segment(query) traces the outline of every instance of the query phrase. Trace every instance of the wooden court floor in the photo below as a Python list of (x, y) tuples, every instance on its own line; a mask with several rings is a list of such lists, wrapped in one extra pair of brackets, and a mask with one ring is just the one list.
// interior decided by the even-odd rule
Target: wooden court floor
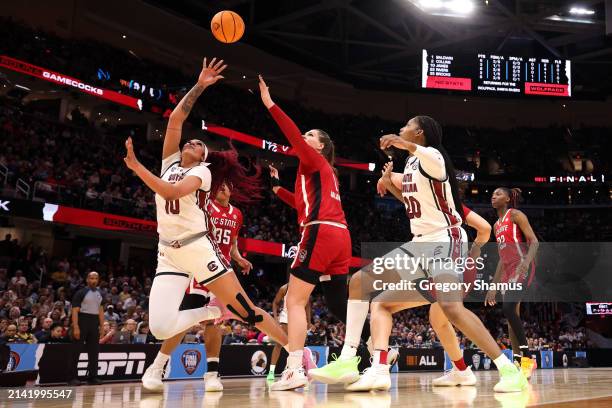
[[(508, 408), (532, 406), (549, 407), (612, 407), (612, 368), (597, 368), (538, 370), (527, 391), (515, 394), (497, 394), (493, 392), (493, 386), (497, 380), (497, 372), (477, 372), (479, 382), (476, 387), (431, 388), (431, 380), (441, 373), (405, 373), (393, 375), (393, 386), (390, 392), (362, 393), (346, 393), (340, 385), (329, 386), (315, 383), (305, 392), (268, 392), (264, 379), (223, 379), (225, 390), (221, 393), (205, 393), (202, 381), (177, 381), (167, 382), (163, 394), (151, 394), (142, 389), (140, 383), (119, 383), (77, 387), (69, 400), (8, 400), (6, 390), (1, 391), (0, 407), (32, 407), (112, 408), (119, 407), (162, 408), (178, 407), (191, 408), (236, 408), (259, 407), (282, 408), (306, 408), (341, 407), (356, 408), (425, 407), (429, 408), (444, 407), (499, 407)], [(47, 390), (61, 387), (46, 387)]]

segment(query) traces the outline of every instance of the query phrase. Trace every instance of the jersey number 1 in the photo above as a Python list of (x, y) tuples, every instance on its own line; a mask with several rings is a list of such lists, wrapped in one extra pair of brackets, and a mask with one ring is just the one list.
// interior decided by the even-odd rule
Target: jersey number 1
[(179, 214), (180, 212), (180, 208), (179, 199), (175, 200), (171, 200), (171, 201), (166, 200), (165, 209), (166, 213), (169, 214)]
[(404, 201), (406, 205), (406, 209), (407, 217), (410, 219), (416, 218), (420, 218), (421, 216), (421, 206), (418, 200), (412, 196), (408, 198), (404, 197)]

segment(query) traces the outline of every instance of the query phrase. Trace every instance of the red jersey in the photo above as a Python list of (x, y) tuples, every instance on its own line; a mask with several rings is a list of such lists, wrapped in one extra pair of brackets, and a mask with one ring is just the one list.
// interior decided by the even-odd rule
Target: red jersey
[[(495, 237), (498, 244), (498, 248), (500, 259), (503, 264), (504, 270), (502, 280), (505, 281), (514, 277), (516, 269), (525, 257), (528, 251), (528, 246), (521, 230), (512, 220), (512, 209), (508, 209), (502, 218), (497, 220), (494, 226)], [(533, 263), (531, 269), (533, 269)]]
[[(240, 230), (243, 224), (243, 216), (241, 211), (230, 204), (228, 207), (221, 206), (217, 201), (211, 201), (208, 206), (208, 211), (210, 223), (215, 227), (208, 228), (213, 234), (222, 255), (223, 255), (229, 263), (232, 259), (230, 254), (233, 242), (238, 236)], [(193, 278), (186, 292), (193, 294), (208, 295), (208, 291), (207, 287), (196, 282)]]
[(224, 207), (216, 201), (211, 201), (208, 208), (211, 222), (214, 226), (214, 236), (224, 257), (229, 261), (231, 260), (230, 253), (233, 241), (237, 238), (240, 230), (243, 224), (243, 216), (240, 210), (230, 204), (228, 207)]
[(294, 193), (282, 188), (278, 190), (278, 197), (298, 211), (298, 221), (301, 227), (313, 221), (327, 221), (347, 225), (341, 202), (337, 177), (332, 167), (322, 155), (316, 151), (305, 142), (300, 131), (295, 124), (278, 106), (274, 105), (269, 111), (291, 144), (300, 161), (297, 174)]

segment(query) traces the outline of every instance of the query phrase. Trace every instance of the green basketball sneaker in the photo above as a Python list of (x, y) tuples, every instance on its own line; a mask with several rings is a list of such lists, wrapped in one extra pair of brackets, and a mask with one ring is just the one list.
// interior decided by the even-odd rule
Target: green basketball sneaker
[(500, 369), (500, 380), (494, 387), (494, 392), (520, 392), (524, 390), (528, 387), (528, 381), (518, 368), (512, 364), (507, 364)]
[(361, 358), (357, 356), (347, 359), (340, 359), (334, 354), (332, 355), (333, 361), (322, 367), (309, 370), (309, 376), (314, 380), (329, 384), (342, 383), (348, 384), (357, 381), (360, 376), (358, 368)]
[(266, 379), (267, 382), (274, 382), (275, 380), (275, 373), (272, 371), (270, 371), (267, 376)]

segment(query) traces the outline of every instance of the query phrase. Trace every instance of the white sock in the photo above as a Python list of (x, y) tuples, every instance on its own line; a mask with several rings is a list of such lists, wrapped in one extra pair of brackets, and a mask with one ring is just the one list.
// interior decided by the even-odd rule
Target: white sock
[(287, 359), (287, 367), (291, 369), (297, 369), (302, 367), (303, 349), (295, 351), (289, 353), (289, 355)]
[(154, 366), (159, 368), (163, 368), (166, 363), (169, 359), (170, 355), (163, 354), (160, 350), (157, 355), (152, 364)]
[(348, 359), (355, 356), (361, 339), (362, 330), (369, 311), (369, 302), (356, 299), (349, 299), (347, 305), (346, 332), (344, 345), (341, 354), (340, 359)]
[(272, 365), (270, 365), (269, 373), (270, 373), (274, 374), (275, 372), (275, 365), (270, 364)]
[(514, 364), (507, 358), (505, 354), (502, 353), (500, 356), (493, 360), (498, 370), (499, 372), (504, 365), (510, 365), (514, 367)]

